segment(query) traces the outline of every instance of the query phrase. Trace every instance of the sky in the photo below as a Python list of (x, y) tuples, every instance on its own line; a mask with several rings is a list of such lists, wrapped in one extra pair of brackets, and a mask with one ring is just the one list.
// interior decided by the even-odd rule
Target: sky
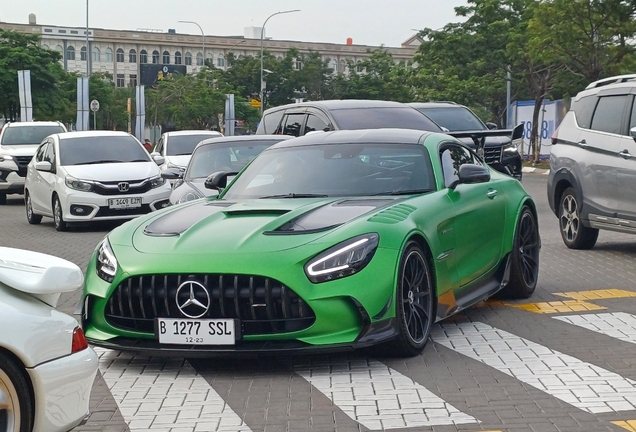
[(261, 27), (268, 16), (279, 11), (301, 9), (297, 12), (274, 16), (267, 22), (265, 35), (274, 39), (313, 42), (346, 43), (347, 38), (352, 38), (354, 44), (394, 47), (398, 46), (422, 28), (438, 29), (450, 22), (463, 21), (454, 13), (454, 7), (467, 5), (465, 0), (228, 0), (32, 0), (0, 0), (0, 22), (28, 24), (28, 14), (35, 13), (38, 24), (49, 25), (86, 27), (86, 2), (89, 6), (89, 27), (123, 30), (148, 29), (165, 31), (175, 29), (177, 33), (200, 34), (200, 30), (195, 24), (179, 23), (179, 20), (194, 21), (200, 25), (206, 35), (225, 36), (244, 36), (244, 27)]

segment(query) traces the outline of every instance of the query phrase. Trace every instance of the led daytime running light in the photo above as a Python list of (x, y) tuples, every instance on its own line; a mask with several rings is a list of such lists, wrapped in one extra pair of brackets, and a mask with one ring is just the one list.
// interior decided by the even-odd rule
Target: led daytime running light
[(340, 270), (346, 269), (350, 267), (349, 265), (345, 265), (341, 266), (318, 271), (313, 270), (315, 266), (319, 265), (341, 254), (357, 247), (369, 241), (369, 238), (364, 238), (341, 249), (340, 249), (317, 261), (308, 266), (307, 271), (311, 276), (319, 276), (324, 274), (336, 272)]

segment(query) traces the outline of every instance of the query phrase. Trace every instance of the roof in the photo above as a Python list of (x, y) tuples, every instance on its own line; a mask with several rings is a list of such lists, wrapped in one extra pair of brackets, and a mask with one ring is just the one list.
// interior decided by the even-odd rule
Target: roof
[(251, 142), (264, 142), (268, 141), (277, 142), (286, 140), (294, 138), (294, 137), (286, 135), (241, 135), (239, 136), (225, 136), (217, 138), (209, 138), (201, 141), (198, 146), (210, 144), (224, 144), (237, 142), (238, 143), (246, 141)]
[(30, 122), (10, 122), (6, 123), (3, 127), (17, 127), (38, 126), (56, 126), (61, 125), (61, 122), (55, 121), (34, 121)]
[(399, 102), (376, 100), (363, 100), (351, 99), (349, 100), (330, 100), (306, 102), (296, 103), (284, 105), (267, 109), (266, 111), (275, 111), (281, 109), (309, 107), (322, 107), (328, 110), (349, 109), (381, 108), (402, 108), (406, 105)]
[(206, 130), (184, 130), (180, 131), (175, 131), (165, 132), (164, 135), (173, 136), (199, 135), (223, 136), (220, 132), (216, 131)]
[(452, 107), (464, 107), (464, 106), (451, 101), (433, 101), (431, 102), (413, 102), (406, 104), (417, 109), (422, 108), (429, 108)]
[(75, 138), (103, 137), (114, 136), (124, 136), (133, 137), (132, 135), (126, 132), (116, 131), (93, 130), (91, 131), (74, 131), (56, 134), (60, 139)]
[(309, 145), (350, 144), (354, 144), (359, 143), (418, 144), (423, 137), (433, 134), (434, 132), (406, 129), (388, 129), (369, 129), (332, 131), (307, 135), (275, 144), (272, 148), (282, 148)]

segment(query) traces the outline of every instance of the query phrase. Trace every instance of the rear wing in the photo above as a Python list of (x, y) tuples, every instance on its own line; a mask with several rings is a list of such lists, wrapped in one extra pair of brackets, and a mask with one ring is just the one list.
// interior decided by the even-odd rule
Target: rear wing
[(524, 133), (523, 124), (521, 123), (512, 129), (479, 130), (475, 131), (467, 131), (445, 132), (447, 134), (457, 138), (471, 138), (477, 148), (478, 154), (483, 155), (483, 151), (486, 138), (491, 137), (499, 137), (501, 136), (510, 137), (511, 141), (514, 141), (522, 138)]

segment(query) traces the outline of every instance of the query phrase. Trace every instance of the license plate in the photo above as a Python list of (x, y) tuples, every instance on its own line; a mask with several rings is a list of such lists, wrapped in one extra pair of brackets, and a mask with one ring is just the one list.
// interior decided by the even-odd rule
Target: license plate
[(160, 343), (171, 344), (204, 345), (234, 345), (236, 340), (235, 333), (235, 323), (234, 319), (176, 319), (158, 318), (158, 335)]
[(109, 199), (108, 204), (110, 209), (121, 209), (136, 208), (141, 207), (142, 203), (142, 197), (130, 197), (128, 198), (119, 198)]

